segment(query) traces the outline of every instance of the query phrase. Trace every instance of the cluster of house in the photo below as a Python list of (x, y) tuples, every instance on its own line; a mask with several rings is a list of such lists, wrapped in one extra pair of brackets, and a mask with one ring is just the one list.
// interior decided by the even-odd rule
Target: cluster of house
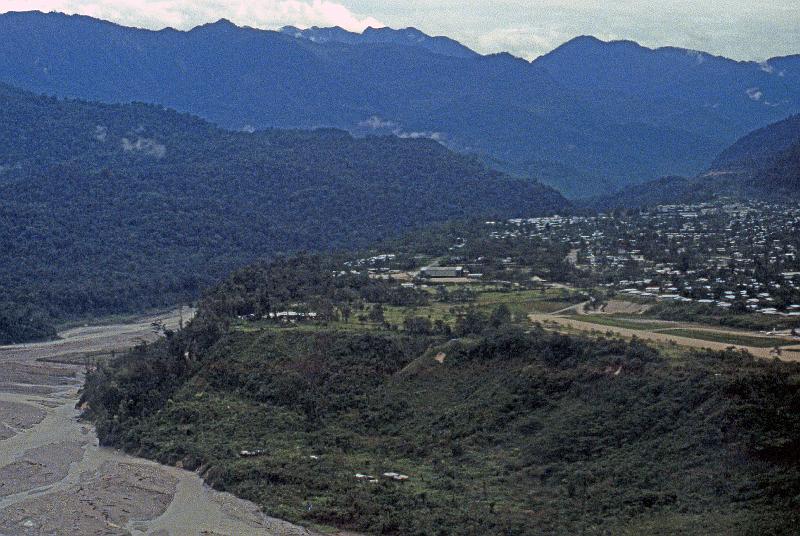
[(345, 262), (344, 265), (359, 274), (358, 268), (364, 268), (368, 269), (375, 267), (382, 267), (390, 264), (397, 259), (397, 254), (386, 253), (385, 254), (381, 254), (370, 257), (357, 259)]
[[(410, 476), (394, 472), (386, 472), (382, 474), (382, 477), (388, 479), (401, 482), (404, 481), (409, 480)], [(357, 473), (353, 476), (357, 479), (361, 480), (365, 480), (371, 483), (378, 483), (379, 479), (374, 476), (360, 473)]]
[(666, 205), (622, 215), (602, 214), (595, 216), (556, 216), (485, 223), (490, 237), (500, 239), (525, 239), (570, 246), (569, 262), (599, 277), (605, 286), (626, 294), (650, 299), (711, 304), (725, 310), (735, 306), (765, 314), (800, 315), (800, 208), (757, 202), (742, 203), (722, 200), (708, 203), (688, 205)]
[[(646, 285), (651, 284), (645, 281), (621, 281), (618, 286), (623, 286), (620, 292), (626, 295), (644, 298), (650, 298), (660, 301), (695, 302), (701, 304), (714, 305), (722, 309), (732, 308), (737, 302), (743, 302), (745, 308), (754, 312), (765, 314), (800, 317), (800, 304), (792, 304), (786, 305), (779, 310), (774, 304), (775, 300), (769, 292), (758, 292), (760, 285), (756, 283), (748, 285), (752, 290), (722, 290), (716, 297), (696, 298), (685, 296), (695, 289), (691, 286), (673, 287), (647, 286), (642, 289), (632, 285)], [(708, 296), (714, 296), (715, 293), (710, 285), (704, 284), (709, 281), (705, 278), (700, 278), (696, 281)]]
[(283, 311), (271, 312), (264, 316), (264, 319), (267, 319), (283, 321), (293, 321), (311, 319), (316, 319), (318, 315), (316, 312)]
[(264, 449), (255, 449), (253, 450), (240, 450), (240, 457), (248, 458), (249, 457), (255, 457), (267, 455), (267, 451)]
[(255, 314), (241, 315), (237, 316), (241, 320), (255, 321), (258, 320), (269, 320), (294, 323), (299, 321), (308, 320), (314, 320), (318, 317), (318, 313), (314, 312), (305, 312), (289, 310), (286, 311), (270, 312), (261, 316)]
[[(415, 281), (419, 283), (445, 283), (466, 282), (479, 280), (483, 277), (483, 273), (470, 273), (469, 269), (462, 266), (428, 266), (420, 268), (418, 271), (407, 271), (391, 268), (385, 265), (367, 268), (367, 272), (370, 278), (379, 279), (392, 279), (396, 281), (400, 281), (402, 286), (411, 288), (416, 286)], [(347, 271), (335, 274), (340, 276), (346, 275)], [(353, 271), (349, 273), (357, 274), (361, 272)], [(395, 257), (393, 255), (385, 257)]]

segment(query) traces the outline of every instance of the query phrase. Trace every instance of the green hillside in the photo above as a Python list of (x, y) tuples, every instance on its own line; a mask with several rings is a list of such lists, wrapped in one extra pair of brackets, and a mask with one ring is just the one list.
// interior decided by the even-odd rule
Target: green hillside
[[(638, 342), (558, 335), (530, 325), (514, 312), (517, 293), (493, 293), (491, 300), (441, 305), (433, 294), (360, 275), (332, 276), (339, 262), (323, 258), (295, 258), (239, 272), (206, 298), (191, 326), (152, 346), (143, 346), (90, 374), (83, 396), (102, 443), (163, 462), (197, 470), (215, 487), (257, 502), (268, 514), (308, 524), (350, 529), (372, 534), (794, 534), (800, 510), (800, 421), (800, 366), (757, 361), (742, 353), (659, 351)], [(285, 323), (268, 317), (292, 305), (296, 310), (319, 313), (313, 320)]]

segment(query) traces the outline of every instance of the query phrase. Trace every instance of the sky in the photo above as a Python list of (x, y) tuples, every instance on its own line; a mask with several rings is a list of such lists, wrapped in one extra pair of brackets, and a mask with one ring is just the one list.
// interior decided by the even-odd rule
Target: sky
[(184, 30), (225, 17), (237, 24), (272, 30), (290, 24), (300, 27), (337, 25), (352, 31), (361, 31), (368, 26), (416, 27), (431, 35), (447, 35), (482, 53), (506, 51), (531, 60), (578, 35), (593, 35), (605, 40), (630, 39), (649, 47), (674, 46), (704, 51), (737, 59), (761, 61), (770, 57), (800, 53), (800, 0), (476, 0), (0, 0), (0, 12), (34, 10), (84, 14), (126, 25), (154, 29), (171, 27)]

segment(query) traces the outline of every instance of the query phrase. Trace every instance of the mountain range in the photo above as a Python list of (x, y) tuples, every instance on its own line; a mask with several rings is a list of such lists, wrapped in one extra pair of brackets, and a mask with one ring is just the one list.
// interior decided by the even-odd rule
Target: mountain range
[(225, 20), (184, 32), (171, 29), (152, 31), (130, 28), (87, 17), (31, 12), (0, 15), (0, 80), (38, 93), (115, 103), (138, 101), (157, 104), (195, 114), (228, 129), (337, 127), (358, 136), (390, 134), (405, 138), (430, 138), (458, 151), (474, 154), (492, 166), (519, 176), (537, 176), (571, 197), (591, 196), (667, 175), (693, 175), (705, 170), (721, 151), (747, 132), (800, 112), (800, 55), (760, 62), (739, 62), (699, 52), (673, 48), (650, 49), (625, 41), (607, 43), (591, 37), (579, 37), (531, 63), (507, 54), (481, 55), (446, 37), (431, 37), (414, 29), (369, 29), (359, 35), (336, 28), (264, 30), (239, 27)]

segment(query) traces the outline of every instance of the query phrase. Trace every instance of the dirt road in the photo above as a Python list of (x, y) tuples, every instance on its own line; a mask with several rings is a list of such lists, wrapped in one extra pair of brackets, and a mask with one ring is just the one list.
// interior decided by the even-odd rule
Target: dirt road
[[(60, 341), (0, 347), (0, 536), (67, 535), (144, 535), (163, 536), (228, 535), (233, 536), (262, 535), (298, 536), (318, 533), (264, 516), (255, 505), (212, 490), (194, 473), (160, 465), (99, 447), (93, 428), (80, 422), (75, 407), (78, 389), (83, 379), (83, 359), (86, 354), (111, 353), (156, 338), (150, 323), (158, 321), (173, 329), (178, 326), (179, 313), (144, 317), (127, 324), (80, 328), (62, 332)], [(183, 318), (191, 316), (192, 312), (184, 309)]]

